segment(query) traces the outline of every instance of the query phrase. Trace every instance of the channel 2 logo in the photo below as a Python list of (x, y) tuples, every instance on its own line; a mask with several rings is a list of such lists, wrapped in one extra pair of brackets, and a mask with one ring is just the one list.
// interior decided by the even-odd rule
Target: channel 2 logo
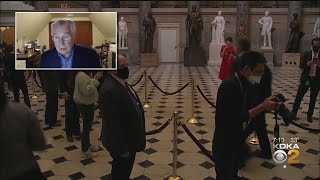
[(287, 160), (289, 165), (294, 164), (299, 164), (300, 162), (300, 160), (295, 159), (298, 158), (300, 155), (300, 153), (298, 149), (292, 149), (288, 151), (288, 154), (283, 150), (280, 149), (280, 150), (275, 151), (273, 155), (273, 160), (278, 164), (282, 164), (286, 162)]

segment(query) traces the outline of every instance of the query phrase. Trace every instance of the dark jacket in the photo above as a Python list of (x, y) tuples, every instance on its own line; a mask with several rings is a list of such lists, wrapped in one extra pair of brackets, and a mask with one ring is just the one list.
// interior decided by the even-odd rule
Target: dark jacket
[[(310, 78), (309, 73), (310, 75), (310, 70), (311, 66), (308, 66), (307, 63), (308, 61), (312, 60), (312, 51), (310, 51), (312, 50), (308, 51), (304, 53), (300, 62), (300, 68), (303, 70), (301, 75), (300, 82), (301, 84), (305, 84), (306, 82), (306, 81), (310, 80)], [(317, 67), (317, 72), (316, 79), (319, 84), (320, 84), (320, 67)], [(318, 58), (320, 58), (320, 54), (319, 52)]]
[[(236, 148), (240, 147), (241, 139), (242, 128), (243, 122), (249, 121), (249, 115), (248, 110), (246, 106), (245, 99), (245, 94), (246, 93), (242, 93), (241, 87), (239, 81), (237, 77), (233, 75), (229, 79), (223, 81), (219, 87), (217, 95), (216, 109), (215, 122), (215, 127), (213, 143), (213, 147), (219, 150), (231, 148), (230, 146)], [(248, 84), (244, 78), (245, 77), (240, 76), (241, 83), (244, 91), (245, 92)], [(226, 143), (231, 142), (233, 143)]]
[(15, 70), (15, 54), (13, 53), (8, 53), (6, 56), (6, 61), (5, 65), (6, 65), (5, 69), (6, 71), (7, 79), (12, 83), (13, 87), (22, 87), (20, 86), (26, 83), (26, 81), (24, 73), (26, 71), (20, 70)]
[(59, 71), (51, 70), (49, 71), (38, 71), (39, 75), (40, 75), (43, 82), (43, 88), (44, 92), (48, 93), (52, 93), (57, 91), (59, 88), (59, 84), (60, 76)]
[(66, 92), (70, 95), (72, 95), (74, 94), (75, 80), (76, 74), (79, 72), (77, 71), (59, 71), (59, 85), (60, 93)]
[(108, 75), (105, 79), (101, 87), (100, 91), (99, 102), (101, 107), (102, 123), (103, 121), (101, 134), (102, 136), (102, 142), (104, 146), (108, 151), (113, 153), (122, 154), (126, 152), (138, 152), (144, 150), (146, 145), (145, 128), (145, 122), (144, 111), (139, 98), (137, 94), (134, 92), (137, 98), (124, 86), (116, 79), (112, 76)]
[[(101, 68), (100, 61), (99, 57), (95, 50), (85, 47), (77, 45), (74, 45), (74, 55), (72, 64), (72, 68)], [(61, 64), (56, 47), (52, 49), (47, 51), (43, 53), (41, 57), (40, 68), (61, 68)]]
[(261, 84), (251, 85), (251, 83), (247, 89), (248, 98), (247, 96), (247, 104), (250, 109), (255, 107), (264, 101), (264, 100), (272, 95), (272, 73), (270, 69), (266, 64), (264, 67), (264, 75), (263, 73), (260, 83)]

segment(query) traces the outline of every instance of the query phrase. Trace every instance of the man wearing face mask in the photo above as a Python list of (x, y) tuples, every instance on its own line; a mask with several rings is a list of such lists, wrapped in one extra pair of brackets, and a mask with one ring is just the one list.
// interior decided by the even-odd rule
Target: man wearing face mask
[[(260, 113), (257, 117), (250, 121), (246, 127), (243, 132), (243, 140), (244, 142), (242, 148), (241, 158), (239, 164), (239, 168), (243, 167), (250, 154), (249, 146), (245, 142), (247, 137), (254, 131), (256, 132), (259, 140), (260, 150), (255, 151), (255, 155), (260, 158), (269, 159), (271, 158), (271, 147), (266, 128), (266, 122), (265, 113)], [(271, 96), (272, 92), (272, 73), (269, 67), (265, 63), (264, 68), (264, 72), (261, 77), (251, 77), (251, 79), (254, 83), (248, 86), (248, 90), (247, 105), (248, 108), (252, 108), (263, 102), (267, 97)], [(240, 60), (242, 55), (250, 50), (250, 40), (244, 37), (242, 37), (237, 40), (236, 51), (237, 56), (234, 60), (232, 65), (231, 72), (233, 74), (240, 71)]]
[(294, 103), (292, 112), (296, 115), (300, 106), (302, 100), (304, 96), (309, 89), (310, 87), (310, 97), (309, 108), (307, 114), (307, 119), (309, 123), (313, 122), (312, 118), (314, 110), (317, 97), (319, 93), (320, 87), (320, 63), (319, 61), (320, 55), (319, 51), (320, 47), (320, 38), (314, 38), (311, 43), (312, 45), (312, 50), (304, 53), (302, 60), (300, 64), (300, 68), (303, 70), (301, 75), (300, 82)]
[(105, 72), (105, 78), (100, 90), (99, 101), (102, 118), (102, 127), (101, 136), (103, 145), (109, 152), (113, 159), (111, 175), (113, 180), (128, 180), (132, 170), (135, 159), (136, 152), (144, 151), (146, 145), (145, 128), (145, 119), (142, 104), (137, 94), (129, 84), (125, 80), (129, 77), (129, 72), (126, 59), (123, 55), (119, 55), (118, 60), (118, 67), (117, 71), (110, 72)]
[(267, 98), (261, 103), (254, 107), (249, 109), (246, 102), (248, 85), (257, 83), (264, 72), (264, 66), (266, 62), (264, 56), (257, 52), (252, 51), (245, 53), (241, 56), (240, 65), (240, 71), (236, 73), (228, 79), (222, 82), (218, 90), (217, 97), (215, 123), (215, 129), (213, 141), (213, 147), (212, 149), (216, 164), (215, 169), (217, 175), (216, 180), (232, 180), (237, 179), (238, 165), (240, 158), (240, 150), (242, 139), (243, 123), (253, 118), (266, 111), (270, 111), (275, 109), (275, 102), (272, 101), (272, 97)]

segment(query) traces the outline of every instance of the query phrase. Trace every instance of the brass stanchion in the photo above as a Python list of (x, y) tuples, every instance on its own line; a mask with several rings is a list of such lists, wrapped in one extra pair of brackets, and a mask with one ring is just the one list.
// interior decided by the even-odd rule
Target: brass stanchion
[(259, 145), (259, 140), (258, 140), (256, 132), (254, 132), (254, 136), (249, 139), (248, 142), (250, 144), (255, 145)]
[(169, 180), (182, 180), (182, 178), (181, 177), (177, 175), (177, 144), (178, 128), (177, 130), (178, 126), (178, 113), (179, 112), (175, 111), (173, 117), (173, 124), (174, 128), (173, 133), (173, 174), (166, 179)]
[(198, 123), (198, 121), (194, 116), (194, 95), (195, 91), (194, 93), (195, 87), (195, 80), (193, 76), (192, 81), (192, 91), (191, 106), (191, 110), (192, 114), (191, 118), (189, 118), (187, 122), (190, 124), (194, 124)]
[(33, 75), (33, 79), (32, 86), (33, 96), (32, 94), (31, 99), (37, 99), (40, 97), (35, 94), (35, 82), (36, 74), (33, 73), (36, 73), (32, 71)]
[(151, 106), (148, 102), (147, 91), (147, 72), (145, 69), (144, 73), (145, 85), (145, 101), (143, 106), (145, 110), (146, 109), (151, 108)]

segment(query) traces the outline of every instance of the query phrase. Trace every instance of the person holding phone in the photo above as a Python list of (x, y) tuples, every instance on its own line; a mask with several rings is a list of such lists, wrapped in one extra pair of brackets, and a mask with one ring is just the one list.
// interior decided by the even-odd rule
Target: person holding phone
[(219, 79), (223, 80), (227, 79), (230, 75), (232, 64), (232, 62), (235, 56), (235, 51), (233, 46), (232, 45), (232, 38), (230, 37), (229, 36), (226, 40), (226, 45), (224, 45), (222, 46), (220, 55), (222, 59), (222, 61), (219, 74)]
[(319, 93), (320, 87), (320, 61), (319, 63), (320, 54), (319, 49), (320, 51), (320, 38), (314, 38), (311, 43), (312, 45), (312, 50), (305, 52), (301, 61), (300, 66), (300, 67), (303, 71), (301, 75), (300, 82), (294, 103), (292, 112), (296, 115), (300, 106), (302, 100), (304, 96), (309, 89), (310, 87), (310, 99), (309, 108), (307, 114), (307, 121), (311, 123), (312, 121), (313, 123), (313, 118), (312, 118), (314, 110), (317, 97)]
[(97, 72), (93, 77), (91, 71), (79, 71), (76, 76), (75, 81), (75, 89), (74, 93), (73, 98), (77, 105), (77, 107), (81, 115), (83, 124), (83, 128), (81, 138), (81, 148), (83, 153), (86, 158), (92, 158), (97, 157), (96, 153), (99, 149), (99, 147), (92, 146), (90, 142), (90, 133), (94, 117), (94, 105), (98, 100), (98, 93), (97, 88), (100, 84), (99, 81), (103, 75), (102, 72)]

